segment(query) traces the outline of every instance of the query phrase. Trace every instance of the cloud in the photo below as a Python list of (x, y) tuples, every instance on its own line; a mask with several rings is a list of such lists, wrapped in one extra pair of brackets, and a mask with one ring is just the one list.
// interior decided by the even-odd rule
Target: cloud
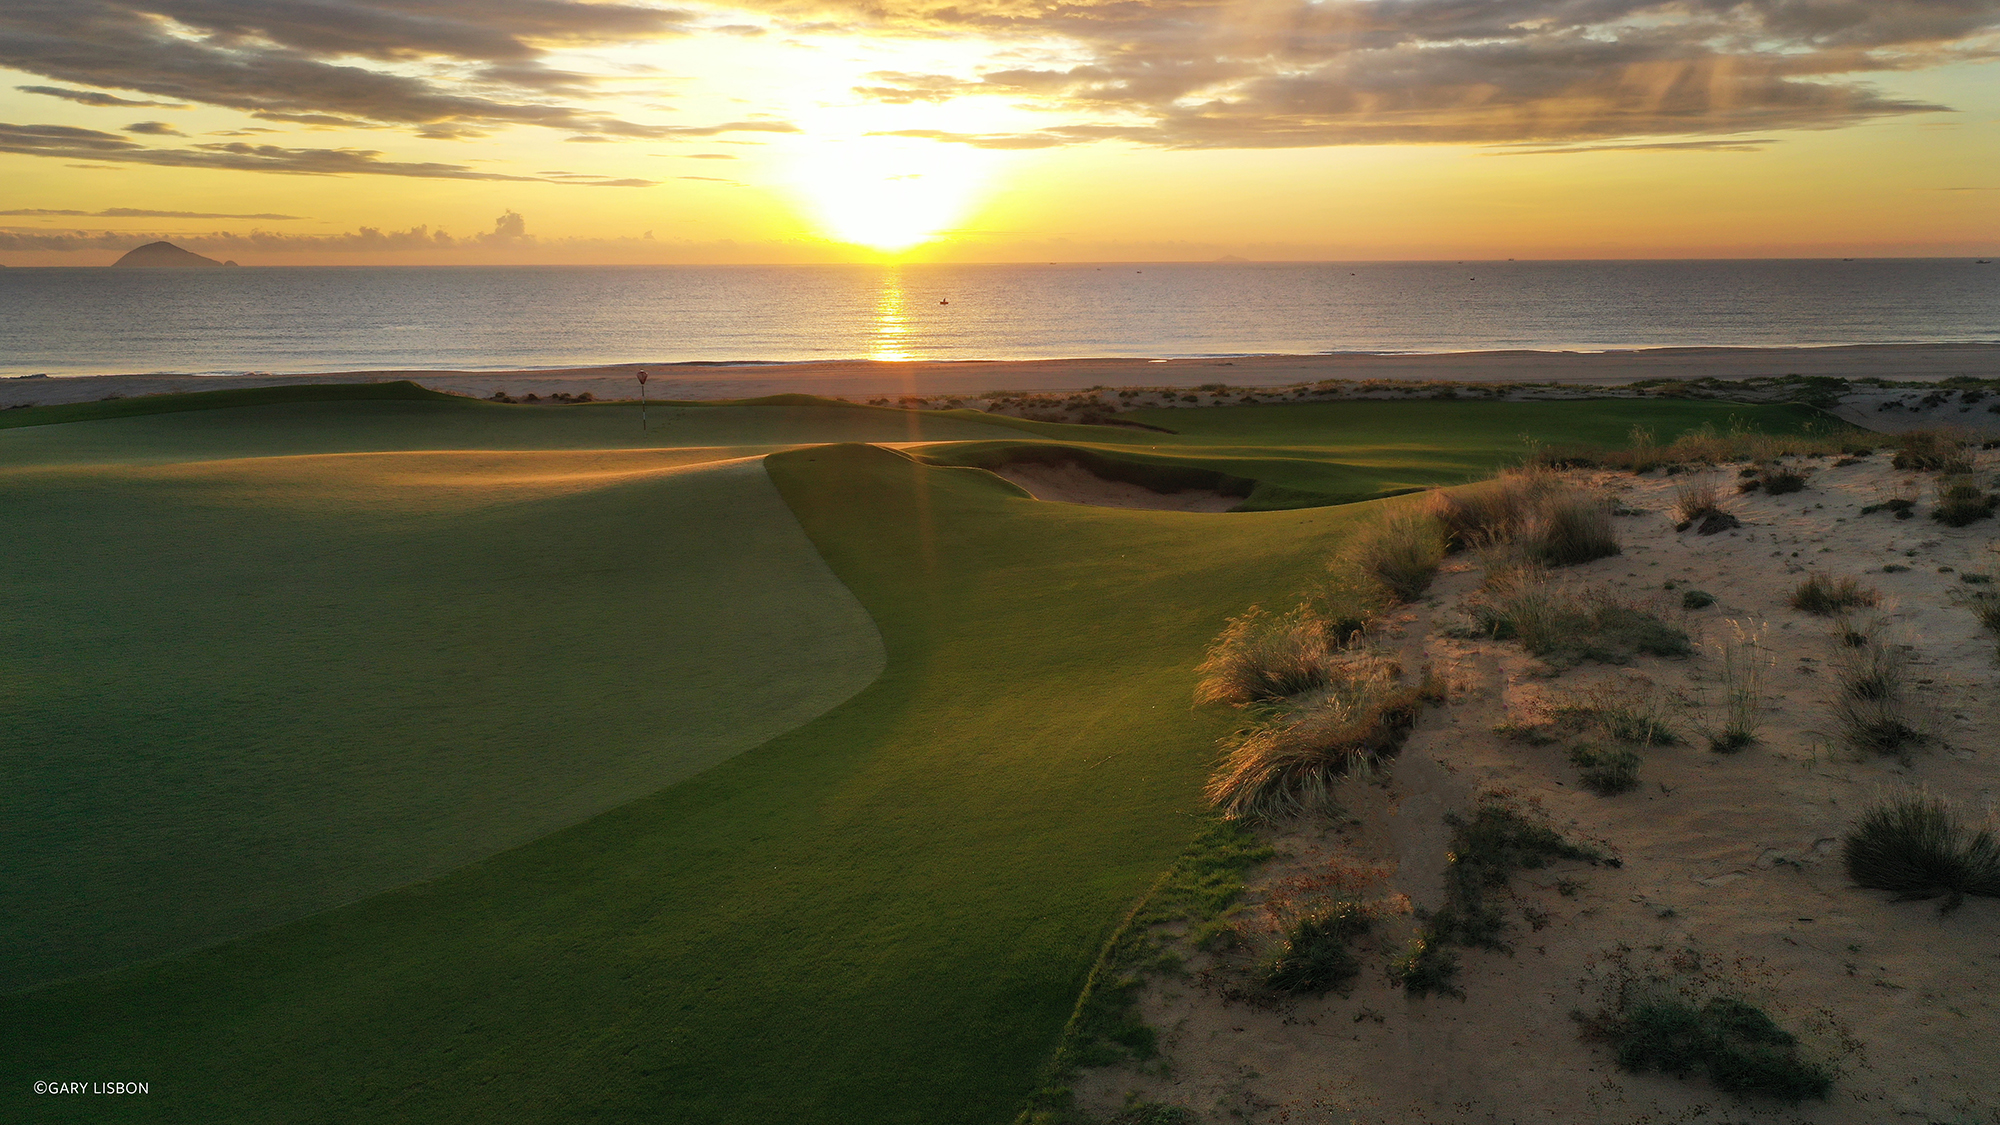
[(655, 181), (567, 175), (563, 178), (483, 172), (458, 164), (385, 161), (379, 151), (354, 149), (306, 149), (240, 142), (203, 143), (172, 149), (143, 146), (113, 134), (76, 127), (49, 125), (16, 125), (0, 123), (0, 152), (173, 167), (221, 169), (303, 175), (335, 175), (366, 174), (418, 178), (493, 181), (544, 182), (617, 187), (652, 187)]
[[(11, 0), (0, 8), (0, 66), (84, 86), (138, 91), (152, 96), (235, 109), (273, 121), (348, 126), (358, 123), (410, 127), (435, 138), (513, 124), (640, 138), (679, 136), (684, 129), (629, 122), (573, 102), (590, 97), (595, 78), (548, 67), (544, 60), (549, 45), (629, 41), (690, 33), (695, 13), (651, 5), (563, 0), (462, 0), (447, 6), (419, 0)], [(32, 91), (99, 105), (157, 105), (86, 91), (37, 86)]]
[(110, 208), (96, 211), (45, 209), (17, 209), (0, 211), (0, 216), (43, 216), (121, 218), (240, 219), (247, 220), (297, 220), (304, 217), (272, 213), (242, 214), (208, 213), (128, 208)]
[(554, 240), (548, 243), (527, 232), (525, 217), (509, 209), (495, 220), (492, 230), (459, 237), (424, 224), (399, 231), (364, 226), (354, 231), (331, 235), (292, 234), (254, 230), (244, 233), (221, 231), (202, 233), (143, 233), (128, 231), (41, 231), (0, 229), (0, 251), (57, 251), (128, 250), (149, 241), (169, 240), (186, 249), (215, 254), (318, 252), (354, 253), (451, 250), (532, 249), (536, 247), (635, 242), (639, 239)]
[(874, 73), (854, 92), (867, 99), (902, 104), (989, 95), (1065, 115), (1068, 123), (1013, 133), (937, 133), (931, 138), (988, 148), (1037, 148), (1114, 139), (1168, 148), (1241, 148), (1410, 143), (1562, 145), (1655, 137), (1728, 137), (1775, 130), (1837, 128), (1889, 116), (1946, 111), (1946, 105), (1881, 92), (1866, 76), (1999, 56), (2000, 0), (1906, 0), (1873, 4), (1832, 0), (1381, 0), (1078, 0), (1054, 5), (996, 2), (935, 7), (906, 0), (818, 9), (885, 32), (1006, 35), (1022, 44), (1005, 65), (963, 74)]
[(159, 136), (184, 136), (187, 135), (166, 122), (152, 121), (132, 123), (125, 127), (125, 131), (133, 134)]
[(187, 108), (181, 104), (141, 100), (131, 100), (95, 91), (87, 91), (35, 85), (15, 86), (18, 91), (59, 98), (85, 105), (99, 107), (126, 107)]
[(1512, 146), (1489, 150), (1484, 155), (1492, 156), (1569, 154), (1599, 152), (1648, 151), (1760, 152), (1771, 145), (1782, 142), (1777, 138), (1746, 138), (1742, 139), (1721, 139), (1644, 143), (1574, 145), (1559, 147), (1518, 147)]

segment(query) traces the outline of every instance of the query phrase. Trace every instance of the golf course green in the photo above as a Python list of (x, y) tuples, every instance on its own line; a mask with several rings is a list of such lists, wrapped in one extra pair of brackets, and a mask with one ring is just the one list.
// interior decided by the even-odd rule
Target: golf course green
[[(634, 1121), (934, 1124), (1007, 1122), (1034, 1087), (1107, 934), (1203, 825), (1199, 787), (1228, 717), (1190, 708), (1191, 670), (1223, 619), (1254, 603), (1287, 604), (1323, 577), (1325, 558), (1383, 494), (1483, 475), (1540, 440), (1620, 442), (1638, 424), (1666, 439), (1702, 424), (1792, 432), (1825, 417), (1799, 408), (1637, 401), (1508, 404), (1428, 401), (1230, 407), (1130, 415), (1179, 433), (986, 421), (798, 400), (654, 408), (643, 434), (634, 405), (512, 406), (413, 393), (309, 395), (290, 389), (186, 410), (10, 419), (0, 430), (0, 710), (0, 1119), (234, 1122)], [(1036, 440), (1226, 472), (1321, 497), (1320, 506), (1212, 515), (1043, 503), (973, 464), (995, 449)], [(149, 1082), (143, 1098), (37, 1099), (27, 1091), (39, 1079)]]

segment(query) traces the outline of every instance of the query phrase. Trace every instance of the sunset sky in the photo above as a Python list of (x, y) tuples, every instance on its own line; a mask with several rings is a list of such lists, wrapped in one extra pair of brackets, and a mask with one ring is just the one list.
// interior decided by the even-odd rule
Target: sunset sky
[(722, 6), (496, 0), (11, 0), (0, 8), (0, 265), (98, 265), (153, 237), (250, 264), (1077, 260), (1346, 259), (1993, 255), (2000, 243), (2000, 0), (1764, 0), (1654, 4), (1614, 0), (960, 0), (772, 0)]

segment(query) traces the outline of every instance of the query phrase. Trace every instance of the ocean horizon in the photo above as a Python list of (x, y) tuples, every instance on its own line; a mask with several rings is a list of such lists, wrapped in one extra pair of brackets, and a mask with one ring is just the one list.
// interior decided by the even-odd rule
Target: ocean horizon
[(1541, 351), (1610, 352), (1673, 347), (1771, 347), (2000, 342), (2000, 269), (1973, 259), (1728, 259), (1724, 260), (997, 264), (961, 265), (270, 267), (163, 271), (96, 267), (19, 267), (0, 270), (0, 375), (325, 373), (364, 370), (467, 370), (650, 364), (760, 364), (844, 360), (1002, 360)]

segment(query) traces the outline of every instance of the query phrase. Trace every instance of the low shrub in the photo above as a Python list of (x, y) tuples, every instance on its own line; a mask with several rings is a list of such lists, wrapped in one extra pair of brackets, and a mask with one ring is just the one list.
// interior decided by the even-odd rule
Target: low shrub
[(1683, 1077), (1700, 1070), (1719, 1089), (1735, 1094), (1768, 1096), (1794, 1103), (1809, 1098), (1825, 1098), (1835, 1077), (1829, 1067), (1802, 1058), (1795, 1037), (1776, 1025), (1763, 1011), (1733, 997), (1717, 996), (1698, 1006), (1679, 996), (1667, 996), (1636, 1002), (1610, 1022), (1605, 1032), (1614, 1044), (1619, 1067), (1633, 1072), (1655, 1069)]
[(1228, 818), (1270, 823), (1333, 808), (1332, 789), (1351, 768), (1394, 753), (1406, 738), (1422, 707), (1421, 687), (1401, 684), (1395, 664), (1373, 654), (1352, 654), (1330, 668), (1327, 685), (1269, 709), (1257, 722), (1225, 738), (1224, 760), (1206, 784), (1206, 796)]
[(1229, 620), (1197, 670), (1196, 701), (1203, 704), (1220, 703), (1240, 706), (1288, 697), (1326, 686), (1337, 645), (1328, 621), (1304, 607), (1276, 617), (1255, 606), (1242, 615)]
[(1411, 942), (1407, 949), (1390, 963), (1389, 976), (1392, 985), (1404, 988), (1410, 996), (1422, 997), (1437, 993), (1463, 999), (1466, 995), (1456, 982), (1461, 966), (1455, 952), (1420, 933)]
[(1568, 756), (1570, 763), (1578, 768), (1580, 784), (1601, 796), (1615, 796), (1638, 787), (1638, 768), (1643, 760), (1636, 752), (1624, 749), (1601, 749), (1579, 745), (1570, 750)]
[(1429, 587), (1445, 555), (1444, 533), (1436, 518), (1406, 506), (1386, 514), (1379, 522), (1359, 533), (1349, 544), (1348, 557), (1359, 572), (1376, 586), (1384, 597), (1395, 603), (1407, 603), (1422, 595)]
[(1180, 1106), (1147, 1101), (1135, 1098), (1128, 1098), (1127, 1103), (1110, 1120), (1109, 1125), (1199, 1125), (1201, 1118), (1192, 1111)]
[(1903, 498), (1892, 498), (1883, 502), (1862, 506), (1859, 514), (1865, 516), (1880, 511), (1891, 511), (1897, 519), (1907, 519), (1912, 518), (1916, 504), (1914, 500)]
[(1344, 986), (1358, 974), (1361, 964), (1350, 949), (1350, 943), (1369, 932), (1374, 920), (1359, 902), (1341, 901), (1298, 917), (1286, 928), (1280, 948), (1267, 963), (1262, 974), (1265, 985), (1275, 991), (1318, 996)]
[(1944, 897), (1943, 912), (1955, 909), (1967, 894), (2000, 898), (2000, 846), (1989, 828), (1970, 832), (1942, 799), (1913, 792), (1871, 807), (1843, 840), (1843, 861), (1848, 877), (1860, 886), (1896, 892), (1899, 900)]
[(1691, 655), (1692, 645), (1687, 634), (1637, 605), (1621, 601), (1607, 591), (1579, 589), (1550, 581), (1544, 574), (1529, 570), (1505, 581), (1473, 602), (1469, 608), (1477, 631), (1498, 640), (1517, 639), (1527, 651), (1559, 665), (1587, 661), (1623, 665), (1639, 654), (1674, 657)]
[(1871, 588), (1862, 587), (1854, 578), (1833, 579), (1822, 573), (1814, 573), (1796, 587), (1788, 601), (1792, 608), (1815, 615), (1828, 616), (1853, 608), (1875, 606), (1879, 600), (1879, 593)]
[(1681, 601), (1682, 609), (1691, 611), (1707, 608), (1715, 604), (1717, 599), (1713, 595), (1698, 589), (1690, 589), (1683, 592)]
[(1806, 487), (1807, 475), (1789, 467), (1776, 466), (1763, 471), (1759, 477), (1762, 489), (1768, 495), (1782, 495), (1801, 491)]
[(1941, 477), (1935, 484), (1935, 501), (1930, 517), (1950, 527), (1962, 527), (1983, 519), (1991, 518), (2000, 506), (2000, 494), (1988, 493), (1981, 489), (1974, 480), (1964, 477)]

